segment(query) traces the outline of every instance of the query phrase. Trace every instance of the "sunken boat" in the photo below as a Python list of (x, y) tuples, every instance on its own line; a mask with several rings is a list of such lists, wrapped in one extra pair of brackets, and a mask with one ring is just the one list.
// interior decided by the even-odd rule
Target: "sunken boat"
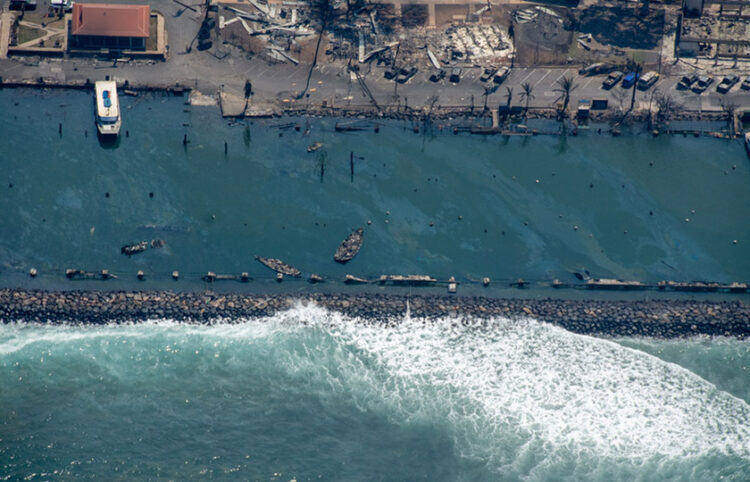
[(149, 245), (147, 241), (142, 241), (137, 243), (126, 245), (121, 247), (121, 254), (129, 256), (145, 251)]
[(439, 280), (426, 275), (381, 275), (378, 281), (381, 284), (386, 284), (410, 286), (431, 286), (436, 284)]
[(294, 267), (278, 259), (272, 258), (267, 258), (256, 256), (255, 259), (267, 267), (281, 274), (296, 277), (301, 277), (301, 271)]
[(351, 233), (338, 247), (334, 255), (334, 261), (341, 263), (345, 263), (351, 260), (355, 256), (356, 256), (362, 246), (364, 229), (362, 228), (358, 228)]

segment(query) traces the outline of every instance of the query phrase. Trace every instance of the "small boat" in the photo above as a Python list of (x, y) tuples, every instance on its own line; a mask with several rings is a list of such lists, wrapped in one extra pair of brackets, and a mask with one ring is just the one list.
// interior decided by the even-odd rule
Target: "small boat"
[(382, 275), (378, 280), (380, 284), (384, 284), (389, 283), (395, 285), (422, 286), (427, 286), (437, 284), (437, 279), (431, 277), (426, 275)]
[(362, 228), (358, 228), (349, 235), (339, 246), (334, 255), (334, 261), (341, 263), (345, 263), (351, 260), (355, 256), (356, 256), (362, 246), (364, 229)]
[(744, 135), (744, 142), (747, 155), (750, 157), (750, 132), (746, 132)]
[(371, 124), (367, 122), (358, 122), (349, 122), (341, 123), (337, 122), (335, 126), (335, 131), (340, 132), (352, 132), (368, 130), (372, 128)]
[(145, 251), (148, 247), (148, 241), (142, 241), (137, 243), (126, 245), (121, 248), (121, 254), (129, 256)]
[(166, 241), (159, 239), (153, 239), (155, 240), (151, 240), (150, 246), (154, 249), (163, 247), (166, 245)]
[(119, 103), (116, 84), (114, 81), (96, 81), (95, 86), (96, 123), (99, 134), (103, 136), (118, 136), (121, 126)]
[(355, 276), (348, 274), (345, 277), (345, 283), (348, 284), (367, 284), (371, 282), (367, 279)]
[(267, 267), (281, 274), (296, 277), (301, 277), (301, 271), (290, 265), (278, 259), (271, 258), (267, 258), (256, 256), (255, 259)]
[(308, 153), (314, 152), (318, 150), (322, 147), (322, 144), (320, 142), (316, 142), (308, 146), (307, 151)]

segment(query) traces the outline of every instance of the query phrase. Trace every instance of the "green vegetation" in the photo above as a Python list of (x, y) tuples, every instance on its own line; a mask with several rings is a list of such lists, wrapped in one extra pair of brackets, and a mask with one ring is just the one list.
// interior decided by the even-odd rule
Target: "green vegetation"
[(17, 45), (21, 45), (25, 43), (39, 38), (46, 34), (45, 30), (34, 28), (28, 27), (23, 25), (19, 25), (17, 33)]

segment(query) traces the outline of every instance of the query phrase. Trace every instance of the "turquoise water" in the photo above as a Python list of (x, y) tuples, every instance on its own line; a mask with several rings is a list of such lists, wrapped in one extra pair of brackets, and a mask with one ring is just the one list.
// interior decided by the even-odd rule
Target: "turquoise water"
[[(106, 326), (0, 324), (0, 480), (97, 478), (106, 480), (214, 478), (248, 480), (717, 480), (747, 480), (750, 466), (750, 350), (747, 340), (717, 338), (670, 341), (643, 339), (606, 340), (576, 335), (544, 323), (495, 319), (489, 326), (447, 319), (429, 323), (407, 319), (389, 328), (365, 324), (316, 308), (300, 307), (264, 320), (247, 319), (209, 325), (176, 324), (168, 320)], [(407, 124), (383, 122), (379, 133), (336, 134), (331, 119), (299, 120), (301, 131), (277, 129), (278, 119), (237, 125), (220, 121), (215, 108), (192, 108), (173, 97), (123, 97), (123, 135), (117, 145), (102, 145), (96, 137), (89, 92), (2, 90), (0, 100), (0, 285), (77, 288), (62, 278), (63, 268), (108, 269), (122, 277), (106, 287), (133, 288), (136, 269), (148, 273), (140, 288), (194, 289), (205, 272), (249, 272), (257, 281), (235, 288), (259, 292), (276, 283), (253, 255), (280, 257), (305, 270), (340, 280), (346, 274), (422, 273), (466, 282), (490, 275), (494, 283), (482, 293), (499, 294), (497, 280), (575, 280), (570, 272), (588, 269), (593, 276), (656, 281), (660, 279), (750, 281), (749, 164), (740, 143), (701, 138), (626, 136), (615, 138), (583, 132), (576, 138), (475, 138), (436, 131), (416, 136)], [(364, 249), (345, 267), (331, 261), (336, 245), (356, 226), (366, 226)], [(162, 238), (168, 246), (128, 258), (119, 253), (123, 243)], [(32, 265), (41, 271), (37, 280), (22, 276)], [(325, 147), (310, 155), (305, 148), (317, 140)], [(179, 283), (167, 279), (175, 268), (183, 274)], [(356, 155), (352, 180), (349, 154)]]
[(299, 307), (266, 320), (243, 320), (237, 324), (185, 325), (163, 320), (133, 325), (80, 326), (0, 325), (0, 472), (4, 480), (96, 478), (103, 479), (191, 478), (208, 477), (244, 480), (674, 480), (746, 480), (750, 470), (750, 409), (748, 392), (749, 342), (732, 339), (665, 341), (630, 339), (613, 341), (577, 335), (531, 320), (512, 322), (496, 318), (488, 327), (446, 319), (427, 324), (408, 319), (393, 327), (366, 325), (317, 308)]
[[(102, 146), (94, 134), (91, 94), (74, 91), (43, 92), (6, 89), (0, 92), (0, 156), (3, 168), (0, 172), (0, 271), (25, 273), (31, 265), (45, 275), (60, 277), (64, 268), (107, 269), (132, 282), (136, 270), (144, 270), (150, 279), (140, 287), (153, 287), (175, 269), (184, 275), (180, 287), (210, 271), (230, 273), (248, 272), (257, 279), (273, 274), (252, 259), (254, 255), (282, 258), (303, 270), (341, 280), (344, 275), (424, 274), (467, 281), (489, 276), (494, 280), (575, 280), (571, 271), (588, 269), (593, 276), (656, 281), (664, 279), (734, 281), (750, 281), (750, 189), (750, 165), (741, 143), (705, 138), (626, 136), (615, 138), (582, 131), (578, 137), (484, 138), (435, 132), (416, 136), (407, 123), (384, 123), (379, 132), (334, 133), (335, 119), (311, 119), (307, 135), (305, 118), (298, 120), (301, 130), (274, 128), (289, 119), (276, 119), (229, 126), (212, 107), (186, 107), (184, 97), (123, 97), (123, 134), (117, 147)], [(332, 261), (333, 252), (351, 228), (365, 226), (365, 243), (359, 255), (344, 267)], [(167, 247), (128, 258), (119, 253), (123, 244), (156, 238), (166, 239)], [(319, 140), (322, 150), (307, 154), (306, 147)], [(353, 183), (349, 163), (350, 151), (356, 156)], [(182, 147), (185, 133), (191, 143)]]

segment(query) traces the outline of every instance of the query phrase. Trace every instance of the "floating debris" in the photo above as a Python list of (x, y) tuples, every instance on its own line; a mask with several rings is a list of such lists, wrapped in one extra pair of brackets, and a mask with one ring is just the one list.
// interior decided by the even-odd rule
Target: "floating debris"
[(256, 256), (255, 259), (264, 265), (280, 274), (287, 275), (295, 277), (301, 277), (301, 271), (286, 263), (278, 259), (272, 258), (267, 258)]
[(341, 263), (345, 263), (351, 260), (355, 256), (356, 256), (362, 246), (364, 229), (362, 228), (358, 228), (349, 235), (339, 246), (334, 255), (334, 261)]
[(142, 241), (140, 242), (123, 246), (121, 249), (121, 254), (126, 254), (124, 255), (130, 256), (145, 251), (148, 247), (148, 241)]
[(66, 269), (65, 274), (68, 279), (75, 280), (99, 280), (116, 279), (117, 277), (105, 269), (98, 273), (87, 272), (79, 269)]

